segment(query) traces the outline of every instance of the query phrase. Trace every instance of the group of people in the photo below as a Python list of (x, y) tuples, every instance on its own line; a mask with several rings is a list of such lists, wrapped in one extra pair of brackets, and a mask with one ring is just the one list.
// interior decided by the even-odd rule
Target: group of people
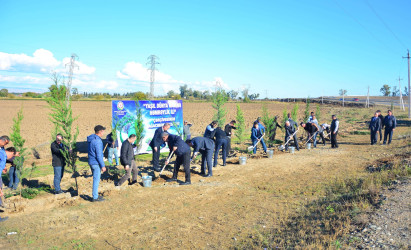
[[(179, 168), (183, 165), (185, 173), (185, 181), (179, 185), (191, 185), (190, 164), (197, 155), (201, 153), (201, 175), (210, 178), (213, 174), (213, 168), (217, 167), (220, 150), (222, 151), (222, 165), (226, 166), (226, 158), (231, 149), (231, 140), (232, 132), (237, 121), (233, 120), (224, 126), (224, 131), (215, 120), (206, 126), (203, 136), (191, 138), (191, 123), (184, 121), (183, 134), (184, 139), (180, 136), (168, 133), (171, 125), (167, 123), (156, 129), (153, 138), (149, 144), (152, 150), (152, 160), (153, 170), (159, 173), (162, 169), (159, 164), (160, 149), (168, 144), (169, 152), (165, 165), (169, 164), (172, 157), (176, 156), (172, 178), (168, 179), (167, 182), (177, 182)], [(134, 151), (136, 135), (132, 134), (123, 142), (119, 156), (117, 151), (118, 143), (111, 133), (107, 135), (108, 159), (111, 166), (114, 158), (117, 167), (120, 163), (127, 171), (115, 185), (120, 186), (128, 180), (130, 184), (137, 183), (138, 171), (134, 156)], [(103, 197), (98, 195), (98, 190), (101, 174), (106, 171), (104, 159), (103, 138), (106, 128), (100, 125), (94, 127), (94, 134), (87, 137), (88, 147), (88, 163), (91, 169), (93, 178), (92, 191), (92, 202), (104, 201)], [(337, 137), (339, 129), (339, 122), (336, 115), (332, 115), (331, 125), (324, 123), (320, 125), (313, 111), (306, 122), (300, 122), (301, 127), (308, 133), (306, 143), (313, 139), (313, 147), (317, 145), (318, 134), (325, 146), (325, 139), (324, 132), (327, 132), (330, 138), (332, 148), (338, 148)], [(396, 118), (389, 109), (387, 116), (383, 117), (380, 110), (377, 110), (371, 120), (369, 126), (371, 133), (371, 145), (377, 144), (379, 134), (382, 141), (382, 129), (385, 128), (383, 145), (391, 143), (393, 132), (397, 125)], [(63, 142), (62, 134), (57, 134), (55, 141), (51, 142), (52, 163), (54, 174), (53, 182), (56, 194), (63, 193), (60, 184), (63, 177), (66, 163), (65, 154), (69, 149)], [(16, 167), (13, 163), (14, 158), (20, 155), (14, 147), (4, 148), (10, 141), (8, 136), (0, 136), (0, 171), (6, 174), (5, 163), (10, 163), (9, 175), (10, 179), (8, 188), (16, 189), (19, 181)], [(266, 130), (259, 117), (253, 124), (251, 131), (251, 138), (254, 155), (260, 142), (264, 152), (268, 151), (264, 139)], [(285, 150), (288, 150), (289, 142), (293, 141), (295, 148), (299, 150), (298, 137), (297, 139), (298, 125), (289, 115), (284, 125), (285, 135)], [(0, 177), (0, 197), (3, 196), (2, 187), (2, 180)], [(4, 205), (0, 199), (0, 208)], [(7, 219), (0, 217), (0, 221)]]
[(378, 139), (378, 133), (379, 135), (379, 140), (381, 143), (382, 137), (382, 129), (384, 129), (384, 138), (382, 146), (387, 144), (387, 138), (388, 140), (388, 144), (390, 144), (392, 140), (393, 133), (396, 127), (397, 127), (397, 123), (396, 119), (391, 110), (387, 110), (387, 116), (384, 117), (381, 113), (381, 112), (382, 111), (378, 110), (374, 113), (374, 115), (371, 119), (369, 126), (371, 138), (371, 145), (375, 145), (377, 143)]

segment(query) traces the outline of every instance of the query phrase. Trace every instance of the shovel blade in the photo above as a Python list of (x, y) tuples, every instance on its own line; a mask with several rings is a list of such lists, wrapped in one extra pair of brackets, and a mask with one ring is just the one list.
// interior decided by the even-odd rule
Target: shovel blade
[(282, 145), (277, 148), (281, 151), (282, 151), (286, 148)]
[(248, 147), (248, 151), (252, 151), (254, 148), (255, 147), (252, 146)]

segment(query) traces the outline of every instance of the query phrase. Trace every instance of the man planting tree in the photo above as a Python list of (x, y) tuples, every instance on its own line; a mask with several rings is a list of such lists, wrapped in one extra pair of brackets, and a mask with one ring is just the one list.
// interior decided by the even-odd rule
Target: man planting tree
[(319, 130), (319, 128), (316, 123), (309, 122), (305, 123), (301, 122), (301, 124), (300, 124), (308, 134), (307, 143), (312, 137), (313, 141), (313, 145), (315, 148), (317, 143), (316, 139), (316, 136)]
[[(212, 161), (213, 153), (215, 148), (215, 144), (213, 140), (209, 138), (203, 137), (196, 137), (191, 140), (187, 140), (186, 142), (189, 146), (194, 148), (193, 153), (192, 160), (196, 157), (198, 153), (201, 153), (202, 157), (201, 168), (201, 174), (206, 176), (205, 177), (211, 177), (212, 175)], [(208, 170), (208, 174), (206, 175), (205, 168), (206, 170), (206, 165), (207, 163)]]
[(233, 120), (228, 124), (226, 124), (224, 131), (225, 131), (227, 138), (227, 154), (229, 154), (231, 150), (231, 143), (232, 129), (237, 129), (234, 125), (237, 123), (235, 122), (237, 121)]
[(167, 131), (170, 127), (170, 125), (169, 123), (165, 123), (163, 126), (156, 129), (153, 137), (149, 145), (152, 149), (152, 158), (153, 170), (158, 172), (161, 171), (161, 167), (160, 169), (159, 164), (160, 151), (161, 147), (164, 143), (162, 139), (162, 133)]
[[(168, 143), (168, 146), (170, 151), (169, 158), (170, 158), (171, 154), (175, 154), (177, 157), (174, 166), (173, 174), (172, 178), (168, 179), (167, 182), (172, 182), (177, 181), (178, 173), (180, 166), (183, 165), (185, 173), (185, 182), (180, 183), (180, 185), (191, 185), (190, 166), (190, 155), (191, 151), (189, 146), (182, 140), (180, 136), (175, 135), (164, 132), (162, 136), (163, 141)], [(166, 160), (165, 165), (169, 164), (169, 160)]]
[[(4, 196), (2, 189), (3, 184), (2, 180), (1, 175), (5, 170), (6, 163), (7, 159), (11, 160), (15, 155), (16, 157), (16, 150), (14, 147), (10, 147), (5, 150), (4, 149), (3, 147), (0, 147), (0, 208), (4, 208), (3, 202), (2, 200)], [(8, 219), (8, 217), (2, 218), (0, 216), (0, 222)]]
[(54, 180), (53, 182), (55, 190), (55, 194), (60, 194), (64, 192), (61, 189), (60, 184), (64, 174), (64, 170), (66, 163), (65, 157), (63, 152), (68, 150), (67, 146), (63, 144), (63, 137), (61, 134), (57, 134), (56, 139), (51, 145), (52, 160), (52, 164), (54, 173)]
[(122, 143), (121, 150), (120, 158), (121, 164), (125, 167), (126, 173), (120, 180), (117, 184), (117, 186), (121, 186), (124, 182), (130, 178), (132, 172), (132, 182), (129, 184), (133, 184), (137, 183), (138, 171), (135, 160), (134, 159), (134, 153), (133, 146), (131, 146), (135, 143), (136, 139), (136, 135), (135, 134), (131, 134), (128, 139), (127, 139)]

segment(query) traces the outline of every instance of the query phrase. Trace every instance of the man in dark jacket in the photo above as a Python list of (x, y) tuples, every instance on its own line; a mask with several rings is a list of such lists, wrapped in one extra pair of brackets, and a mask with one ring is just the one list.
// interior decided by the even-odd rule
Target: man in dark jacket
[(236, 122), (237, 121), (233, 120), (228, 124), (226, 125), (224, 130), (226, 134), (227, 138), (227, 154), (229, 154), (231, 150), (231, 143), (232, 129), (236, 129), (236, 127), (234, 126)]
[(187, 143), (189, 146), (194, 148), (193, 153), (192, 159), (194, 159), (197, 154), (200, 153), (202, 154), (201, 170), (201, 174), (205, 175), (206, 163), (208, 168), (208, 174), (204, 177), (211, 177), (212, 175), (212, 161), (213, 153), (215, 148), (215, 144), (213, 140), (209, 138), (203, 137), (196, 137), (189, 141), (188, 139)]
[(262, 145), (265, 153), (267, 152), (267, 148), (264, 142), (264, 137), (263, 139), (265, 129), (264, 128), (259, 121), (259, 117), (253, 124), (253, 126), (251, 130), (251, 135), (252, 145), (254, 146), (253, 153), (254, 154), (256, 154), (257, 148), (257, 144), (259, 140)]
[(113, 132), (109, 133), (106, 138), (107, 140), (108, 156), (107, 156), (109, 164), (112, 166), (113, 164), (113, 154), (115, 159), (116, 165), (117, 166), (119, 165), (118, 146), (118, 142), (117, 138), (115, 141), (113, 138)]
[(203, 136), (207, 138), (211, 138), (210, 139), (214, 138), (215, 130), (218, 125), (218, 122), (216, 121), (212, 121), (206, 128), (206, 129)]
[(134, 154), (133, 145), (136, 139), (136, 135), (135, 134), (131, 134), (128, 139), (123, 142), (121, 147), (120, 160), (121, 164), (125, 167), (126, 173), (120, 180), (117, 184), (117, 186), (121, 186), (124, 182), (130, 178), (132, 172), (132, 180), (131, 184), (137, 183), (138, 171), (134, 158)]
[(380, 110), (375, 111), (378, 113), (378, 117), (380, 120), (381, 124), (380, 128), (378, 132), (379, 132), (379, 136), (380, 138), (379, 140), (381, 143), (382, 139), (382, 130), (384, 126), (384, 116), (382, 115)]
[(334, 148), (338, 148), (337, 137), (338, 132), (339, 128), (339, 122), (336, 116), (337, 115), (332, 115), (332, 120), (330, 128), (330, 133), (331, 147)]
[[(286, 143), (290, 139), (291, 135), (294, 142), (295, 147), (299, 152), (299, 148), (298, 141), (296, 133), (295, 126), (291, 125), (291, 123), (288, 119), (285, 123), (285, 141)], [(289, 144), (285, 145), (285, 150), (287, 151), (288, 149), (288, 145), (291, 143), (287, 143)]]
[(375, 113), (370, 122), (369, 127), (371, 134), (370, 132), (371, 141), (371, 145), (373, 145), (377, 143), (378, 138), (378, 134), (382, 125), (380, 118), (378, 116), (378, 112), (375, 112)]
[[(183, 165), (185, 173), (185, 182), (179, 184), (182, 185), (191, 185), (190, 166), (190, 156), (191, 150), (189, 146), (182, 140), (180, 136), (175, 135), (164, 132), (162, 135), (163, 142), (167, 142), (170, 151), (170, 155), (173, 151), (177, 158), (174, 165), (173, 176), (172, 178), (166, 181), (169, 182), (177, 181), (178, 173), (180, 166)], [(165, 165), (169, 164), (169, 161), (166, 160)]]
[(217, 167), (217, 161), (220, 149), (221, 147), (222, 151), (223, 166), (226, 166), (227, 148), (228, 145), (226, 133), (219, 127), (217, 129), (216, 127), (215, 138), (215, 145), (214, 160), (213, 167)]
[(289, 113), (287, 114), (288, 118), (289, 123), (290, 121), (290, 126), (295, 127), (293, 128), (298, 129), (298, 125), (292, 118), (292, 117), (291, 113)]
[[(318, 127), (316, 123), (311, 122), (303, 123), (302, 121), (301, 125), (308, 133), (307, 142), (311, 137), (313, 140), (313, 146), (316, 147), (317, 142), (316, 138), (317, 134), (319, 131), (319, 125)], [(314, 117), (311, 117), (311, 121), (313, 118)]]
[(63, 152), (68, 150), (67, 146), (64, 145), (62, 141), (63, 141), (63, 137), (61, 134), (57, 134), (56, 139), (51, 145), (52, 160), (52, 164), (54, 172), (54, 180), (53, 182), (55, 190), (55, 194), (59, 194), (64, 192), (61, 189), (60, 184), (64, 174), (65, 162), (65, 158), (63, 154)]
[(106, 171), (103, 155), (103, 143), (101, 139), (103, 136), (106, 128), (100, 125), (96, 125), (94, 129), (95, 133), (87, 137), (88, 147), (88, 163), (91, 169), (93, 177), (92, 196), (92, 201), (97, 202), (104, 201), (103, 197), (98, 195), (98, 188), (100, 180), (101, 173)]
[(164, 143), (162, 139), (162, 133), (167, 131), (170, 127), (170, 125), (169, 123), (165, 123), (162, 127), (157, 128), (151, 141), (150, 144), (149, 144), (153, 151), (152, 156), (152, 158), (153, 170), (158, 172), (161, 171), (161, 167), (160, 169), (159, 164), (160, 151), (161, 147)]
[(393, 133), (397, 125), (396, 119), (393, 115), (391, 110), (388, 110), (388, 114), (384, 119), (384, 123), (383, 123), (385, 128), (384, 133), (384, 138), (383, 145), (386, 145), (387, 140), (387, 136), (389, 136), (388, 143), (389, 145), (391, 142)]

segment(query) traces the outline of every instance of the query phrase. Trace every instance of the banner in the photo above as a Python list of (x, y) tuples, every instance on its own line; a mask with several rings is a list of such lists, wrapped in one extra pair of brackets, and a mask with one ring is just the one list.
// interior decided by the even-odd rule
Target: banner
[[(165, 100), (143, 101), (117, 100), (112, 102), (112, 127), (117, 129), (117, 138), (120, 150), (122, 142), (127, 139), (130, 134), (135, 134), (136, 111), (139, 107), (141, 113), (144, 129), (144, 139), (143, 137), (141, 148), (135, 150), (135, 154), (152, 153), (152, 149), (149, 145), (157, 128), (162, 126), (166, 123), (170, 123), (171, 126), (168, 132), (172, 134), (181, 135), (183, 134), (183, 108), (181, 100)], [(161, 151), (168, 151), (168, 147), (164, 147)]]

